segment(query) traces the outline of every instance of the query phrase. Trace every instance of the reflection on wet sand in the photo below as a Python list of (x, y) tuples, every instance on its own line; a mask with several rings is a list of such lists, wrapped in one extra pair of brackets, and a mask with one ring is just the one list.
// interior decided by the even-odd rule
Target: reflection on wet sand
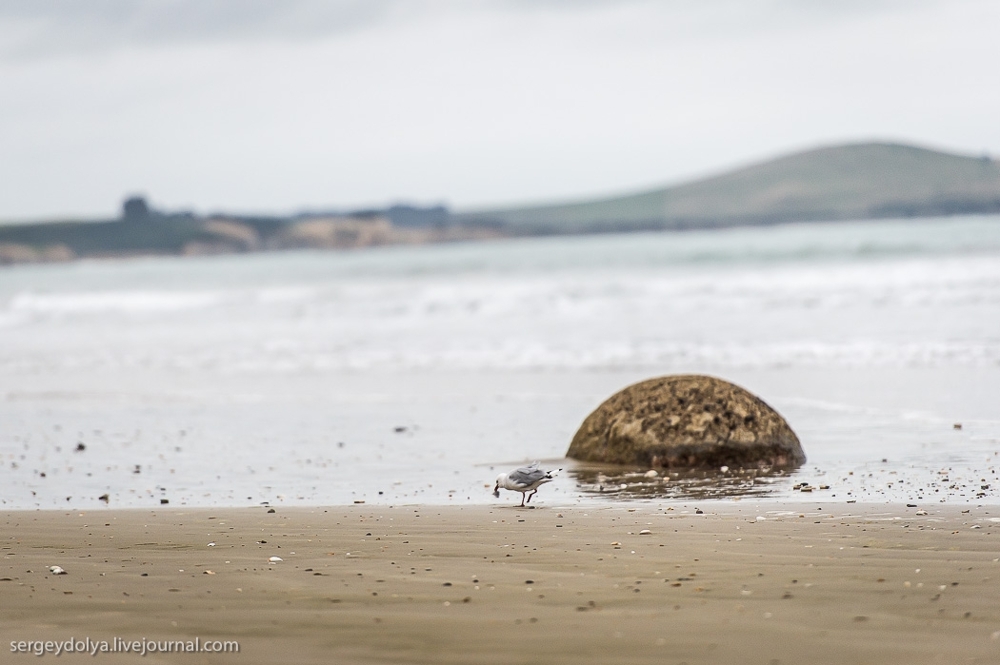
[(589, 466), (582, 465), (568, 469), (568, 474), (575, 479), (578, 490), (587, 495), (629, 500), (655, 498), (678, 499), (711, 499), (745, 497), (762, 497), (786, 490), (790, 474), (786, 470), (734, 469), (723, 467), (717, 470), (658, 471), (627, 467)]

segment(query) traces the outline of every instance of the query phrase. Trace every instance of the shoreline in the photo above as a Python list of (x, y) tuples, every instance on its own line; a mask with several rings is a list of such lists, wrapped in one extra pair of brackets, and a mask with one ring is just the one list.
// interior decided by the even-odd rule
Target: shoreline
[[(239, 641), (241, 653), (199, 654), (192, 662), (498, 662), (529, 662), (844, 663), (997, 662), (1000, 649), (1000, 506), (967, 506), (746, 501), (697, 502), (603, 506), (403, 506), (357, 505), (321, 507), (189, 508), (1, 511), (4, 537), (0, 577), (4, 650), (14, 662), (11, 641), (85, 639)], [(175, 662), (175, 654), (148, 654), (149, 662)], [(53, 576), (48, 566), (61, 566), (67, 574)]]
[[(497, 473), (537, 459), (568, 470), (539, 493), (553, 503), (604, 501), (593, 482), (575, 472), (563, 455), (579, 424), (608, 394), (664, 370), (464, 370), (360, 371), (184, 373), (161, 369), (71, 370), (50, 375), (41, 369), (12, 373), (0, 397), (4, 435), (14, 453), (21, 440), (33, 442), (0, 470), (6, 509), (104, 509), (98, 498), (107, 492), (111, 508), (156, 508), (164, 498), (171, 507), (241, 505), (251, 509), (261, 504), (317, 506), (366, 501), (366, 505), (449, 504), (495, 505), (490, 493)], [(784, 479), (733, 492), (744, 500), (797, 501), (932, 503), (1000, 503), (997, 447), (1000, 429), (991, 400), (1000, 387), (997, 368), (943, 368), (810, 368), (705, 370), (763, 396), (793, 426), (807, 455), (807, 463)], [(621, 481), (635, 486), (620, 495), (650, 494), (658, 500), (696, 500), (683, 481), (655, 488), (639, 475)], [(804, 494), (791, 489), (802, 482), (831, 489)], [(338, 470), (349, 468), (350, 482), (337, 482)], [(694, 487), (706, 500), (724, 493), (702, 490)]]

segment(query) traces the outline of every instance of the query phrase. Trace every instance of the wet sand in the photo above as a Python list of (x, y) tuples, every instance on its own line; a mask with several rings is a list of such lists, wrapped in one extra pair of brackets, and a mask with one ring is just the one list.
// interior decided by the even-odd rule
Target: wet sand
[[(33, 656), (10, 653), (11, 641), (84, 639), (99, 640), (238, 640), (240, 654), (148, 654), (142, 662), (339, 663), (880, 663), (1000, 663), (1000, 507), (753, 504), (746, 501), (685, 505), (587, 508), (439, 507), (428, 506), (247, 509), (46, 511), (0, 513), (3, 537), (0, 567), (0, 662), (27, 662)], [(96, 661), (133, 662), (134, 656), (117, 654)], [(66, 575), (52, 575), (49, 565), (65, 568)]]

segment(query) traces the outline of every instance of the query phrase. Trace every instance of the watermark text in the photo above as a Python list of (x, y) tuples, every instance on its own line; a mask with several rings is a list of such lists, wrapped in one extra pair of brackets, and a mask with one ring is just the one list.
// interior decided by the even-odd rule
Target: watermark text
[(199, 636), (189, 640), (178, 640), (124, 639), (117, 636), (109, 640), (96, 640), (89, 638), (70, 638), (63, 640), (14, 640), (10, 642), (10, 652), (28, 654), (40, 657), (45, 655), (84, 654), (95, 656), (99, 654), (120, 653), (144, 656), (156, 653), (237, 653), (241, 650), (238, 641), (201, 639)]

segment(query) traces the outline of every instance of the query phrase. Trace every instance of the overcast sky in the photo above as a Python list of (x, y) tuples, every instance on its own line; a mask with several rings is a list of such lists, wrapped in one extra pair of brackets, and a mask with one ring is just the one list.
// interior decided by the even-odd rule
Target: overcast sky
[(410, 202), (463, 208), (598, 196), (672, 183), (812, 146), (874, 139), (903, 141), (970, 154), (1000, 153), (1000, 3), (995, 0), (682, 1), (600, 0), (393, 1), (147, 0), (3, 0), (0, 4), (0, 220), (115, 215), (125, 194), (144, 193), (158, 208), (277, 212)]

